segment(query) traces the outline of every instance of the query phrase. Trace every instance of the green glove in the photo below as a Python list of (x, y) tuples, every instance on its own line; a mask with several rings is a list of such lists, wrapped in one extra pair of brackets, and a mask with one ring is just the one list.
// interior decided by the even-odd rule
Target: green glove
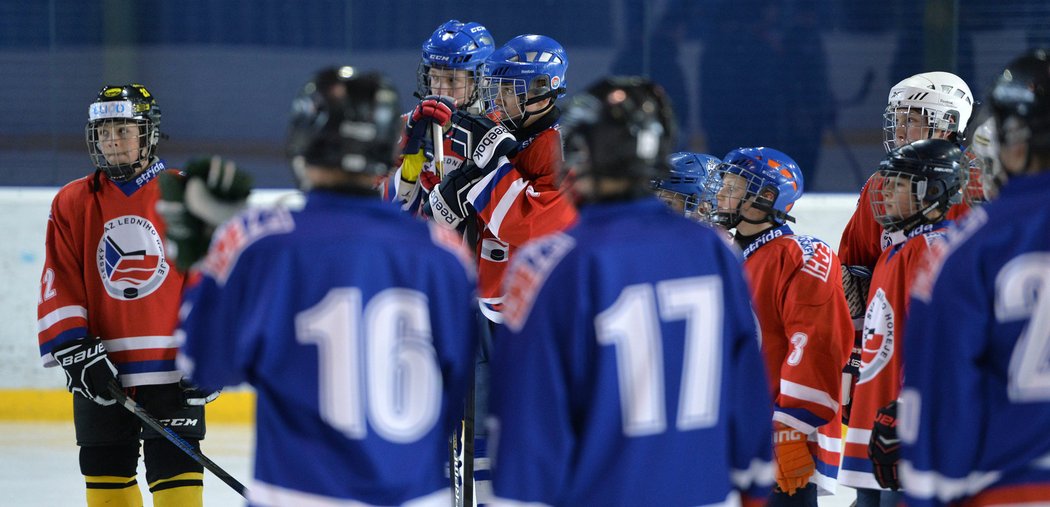
[(160, 174), (161, 198), (157, 204), (157, 210), (163, 217), (166, 223), (166, 250), (168, 257), (173, 259), (178, 270), (186, 271), (206, 254), (212, 234), (217, 227), (244, 209), (252, 186), (251, 176), (242, 170), (238, 170), (233, 162), (214, 156), (209, 159), (203, 158), (195, 159), (186, 164), (182, 177), (167, 173)]

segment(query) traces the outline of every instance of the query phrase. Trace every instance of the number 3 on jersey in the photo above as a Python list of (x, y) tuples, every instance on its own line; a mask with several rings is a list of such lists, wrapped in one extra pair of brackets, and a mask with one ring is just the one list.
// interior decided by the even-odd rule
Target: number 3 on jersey
[(404, 443), (416, 441), (431, 430), (440, 415), (442, 396), (442, 379), (433, 342), (426, 296), (418, 291), (392, 287), (379, 293), (363, 306), (360, 288), (332, 288), (320, 303), (296, 315), (296, 338), (299, 343), (317, 345), (319, 361), (319, 398), (321, 418), (352, 440), (367, 438), (369, 422), (378, 435), (391, 442)]
[(662, 281), (655, 284), (638, 284), (625, 287), (611, 306), (596, 316), (595, 323), (598, 344), (615, 346), (624, 433), (628, 436), (641, 436), (661, 433), (666, 430), (664, 375), (664, 340), (674, 337), (663, 337), (661, 322), (685, 320), (685, 328), (682, 376), (677, 411), (676, 429), (680, 431), (710, 427), (716, 424), (718, 417), (722, 346), (722, 292), (721, 279), (715, 275)]

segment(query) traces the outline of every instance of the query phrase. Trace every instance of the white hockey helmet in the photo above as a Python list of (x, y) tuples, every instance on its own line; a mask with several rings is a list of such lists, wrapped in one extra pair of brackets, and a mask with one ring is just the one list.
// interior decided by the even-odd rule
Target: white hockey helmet
[(918, 74), (905, 79), (891, 88), (884, 116), (884, 148), (889, 152), (903, 144), (919, 140), (905, 134), (907, 126), (898, 122), (907, 118), (910, 111), (919, 111), (925, 120), (924, 124), (911, 126), (920, 128), (922, 138), (932, 138), (935, 130), (956, 134), (960, 139), (973, 112), (974, 99), (968, 85), (960, 78), (952, 73), (937, 71)]

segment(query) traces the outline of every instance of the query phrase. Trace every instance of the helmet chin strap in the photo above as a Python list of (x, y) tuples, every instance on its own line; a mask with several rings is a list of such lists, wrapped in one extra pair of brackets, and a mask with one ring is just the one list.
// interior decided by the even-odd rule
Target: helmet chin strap
[[(522, 113), (521, 124), (519, 128), (524, 126), (529, 118), (536, 116), (540, 116), (548, 112), (555, 106), (556, 98), (566, 93), (564, 88), (559, 88), (555, 90), (551, 90), (544, 93), (525, 100), (521, 105)], [(539, 111), (531, 112), (527, 111), (527, 106), (538, 103), (549, 98), (551, 99), (547, 106)]]

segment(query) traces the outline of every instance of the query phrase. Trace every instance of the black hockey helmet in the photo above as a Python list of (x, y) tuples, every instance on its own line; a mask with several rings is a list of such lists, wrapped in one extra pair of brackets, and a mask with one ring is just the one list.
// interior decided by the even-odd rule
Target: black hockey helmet
[(1034, 49), (1010, 62), (997, 78), (988, 101), (994, 118), (1000, 149), (1019, 143), (1025, 142), (1029, 147), (1023, 170), (1027, 167), (1032, 155), (1037, 154), (1045, 158), (1050, 157), (1050, 49)]
[(377, 176), (386, 175), (393, 161), (400, 128), (398, 93), (387, 79), (376, 73), (360, 74), (351, 66), (325, 68), (308, 81), (292, 104), (287, 150), (295, 169), (307, 164), (319, 167)]
[[(891, 150), (882, 161), (869, 187), (872, 209), (876, 219), (886, 231), (910, 231), (919, 225), (939, 221), (951, 205), (961, 202), (963, 188), (966, 184), (968, 176), (968, 166), (963, 159), (963, 151), (954, 143), (944, 139), (925, 139)], [(939, 210), (941, 215), (930, 215)]]
[[(93, 163), (96, 168), (106, 173), (109, 178), (116, 181), (125, 181), (152, 158), (160, 138), (161, 111), (152, 94), (141, 84), (105, 85), (99, 92), (95, 100), (89, 107), (89, 119), (85, 128), (86, 143)], [(121, 127), (132, 124), (137, 126), (138, 145), (131, 148), (135, 152), (117, 153), (110, 151), (108, 159), (103, 150), (103, 142), (107, 141), (111, 135), (121, 135), (120, 130), (106, 132), (98, 128), (105, 124), (117, 124)]]
[(608, 196), (576, 196), (582, 200), (634, 198), (649, 193), (648, 184), (652, 179), (665, 177), (669, 171), (668, 160), (676, 134), (676, 123), (669, 98), (661, 87), (642, 77), (611, 77), (600, 80), (572, 99), (561, 119), (565, 148), (562, 178), (590, 179), (627, 179), (636, 181), (625, 194)]

